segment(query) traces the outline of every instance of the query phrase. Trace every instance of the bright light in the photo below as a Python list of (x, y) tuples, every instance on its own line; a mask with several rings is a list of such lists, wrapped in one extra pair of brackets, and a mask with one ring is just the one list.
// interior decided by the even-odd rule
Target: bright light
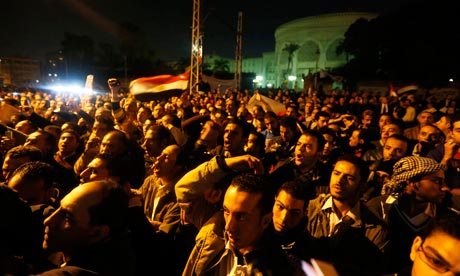
[(296, 80), (296, 76), (291, 76), (293, 75), (289, 76), (288, 75), (288, 80), (291, 81), (295, 81)]
[(263, 80), (263, 76), (258, 75), (257, 77), (256, 75), (256, 79), (259, 83), (260, 82)]
[(46, 88), (54, 91), (58, 93), (65, 93), (81, 95), (82, 94), (93, 93), (93, 90), (89, 90), (79, 85), (54, 85)]
[(270, 83), (268, 83), (267, 86), (268, 88), (272, 88), (272, 84)]
[(454, 82), (453, 78), (451, 78), (450, 77), (449, 82)]

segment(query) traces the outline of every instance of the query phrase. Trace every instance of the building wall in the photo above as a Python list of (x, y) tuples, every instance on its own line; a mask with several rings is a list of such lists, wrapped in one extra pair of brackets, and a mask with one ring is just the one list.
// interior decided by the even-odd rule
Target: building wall
[[(346, 60), (346, 55), (337, 55), (335, 49), (344, 40), (344, 34), (353, 23), (360, 18), (371, 19), (377, 17), (377, 14), (369, 13), (362, 13), (348, 12), (346, 13), (340, 13), (326, 14), (298, 19), (284, 24), (279, 27), (275, 30), (275, 62), (276, 80), (275, 85), (280, 86), (288, 75), (296, 76), (298, 82), (302, 80), (302, 75), (306, 75), (310, 72), (317, 72), (321, 69), (329, 70), (345, 64)], [(293, 64), (288, 73), (288, 52), (283, 51), (284, 47), (289, 44), (295, 44), (300, 47), (292, 56)]]
[(3, 84), (8, 85), (14, 84), (16, 86), (29, 86), (35, 84), (37, 80), (41, 80), (40, 65), (40, 61), (35, 59), (14, 57), (2, 57), (0, 60), (0, 77), (4, 75)]
[[(378, 14), (370, 13), (364, 13), (348, 12), (346, 13), (337, 13), (314, 16), (297, 19), (286, 23), (278, 27), (275, 31), (275, 47), (274, 52), (267, 52), (262, 54), (262, 57), (243, 58), (242, 63), (242, 69), (243, 73), (254, 73), (258, 76), (262, 76), (263, 80), (256, 85), (263, 87), (281, 87), (285, 84), (290, 88), (303, 89), (303, 80), (302, 76), (317, 72), (321, 69), (328, 70), (344, 65), (346, 62), (346, 56), (337, 54), (335, 50), (338, 45), (343, 41), (345, 33), (351, 25), (360, 18), (364, 18), (369, 20), (378, 16)], [(298, 50), (293, 53), (290, 71), (288, 73), (288, 53), (283, 51), (284, 47), (289, 44), (295, 44), (299, 46)], [(234, 60), (213, 55), (211, 59), (205, 57), (206, 62), (210, 63), (214, 58), (224, 59), (228, 60), (231, 72), (234, 72)], [(295, 76), (297, 80), (292, 83), (286, 82), (289, 76)]]

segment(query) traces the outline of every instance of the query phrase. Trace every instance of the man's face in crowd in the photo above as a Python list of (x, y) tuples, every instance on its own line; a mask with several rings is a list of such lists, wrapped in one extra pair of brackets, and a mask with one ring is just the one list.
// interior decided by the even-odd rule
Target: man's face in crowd
[(385, 144), (383, 148), (383, 159), (384, 161), (393, 160), (398, 160), (405, 156), (406, 156), (408, 146), (406, 142), (392, 137), (391, 137), (387, 139)]
[(230, 152), (232, 155), (239, 152), (243, 150), (244, 146), (247, 141), (247, 137), (244, 137), (243, 130), (239, 125), (232, 123), (230, 123), (225, 127), (223, 139), (224, 137), (224, 150)]
[(440, 138), (440, 131), (434, 127), (430, 125), (426, 125), (422, 127), (421, 128), (418, 137), (418, 141), (421, 142), (425, 142), (429, 144), (434, 145), (438, 143)]
[(381, 139), (383, 143), (384, 145), (389, 136), (400, 133), (400, 129), (398, 125), (390, 123), (391, 124), (384, 125), (381, 130)]
[(175, 173), (175, 169), (176, 163), (180, 150), (179, 146), (175, 145), (172, 145), (168, 146), (163, 150), (161, 154), (156, 160), (154, 164), (154, 173), (157, 177), (161, 177), (170, 175)]
[(225, 222), (225, 231), (231, 246), (237, 250), (243, 255), (254, 250), (256, 245), (262, 237), (265, 230), (271, 222), (272, 212), (262, 215), (258, 205), (262, 195), (259, 193), (252, 194), (247, 192), (238, 190), (236, 187), (230, 186), (227, 190), (224, 197), (223, 206)]
[(430, 276), (453, 275), (460, 275), (460, 249), (460, 237), (455, 238), (445, 233), (439, 231), (433, 233), (424, 239), (419, 236), (415, 238), (411, 248), (410, 257), (413, 262), (411, 274), (413, 276)]
[(321, 152), (318, 152), (318, 142), (316, 137), (305, 135), (301, 135), (297, 142), (295, 149), (294, 161), (299, 170), (303, 173), (305, 173), (309, 170), (315, 165), (317, 160), (320, 158)]
[(109, 172), (107, 168), (105, 160), (96, 157), (90, 162), (85, 170), (81, 172), (80, 177), (80, 182), (82, 183), (86, 183), (92, 181), (103, 180), (109, 177), (110, 177)]
[(410, 182), (411, 186), (417, 200), (427, 202), (440, 203), (443, 199), (448, 188), (445, 183), (445, 176), (443, 170), (439, 170), (438, 172), (428, 175), (424, 176), (418, 181)]
[(102, 200), (102, 192), (98, 190), (99, 183), (95, 182), (91, 182), (83, 185), (80, 185), (75, 188), (61, 200), (59, 208), (44, 221), (45, 229), (45, 233), (43, 245), (43, 249), (53, 252), (61, 251), (65, 254), (70, 254), (78, 252), (79, 248), (83, 248), (106, 238), (101, 234), (102, 226), (95, 226), (90, 224), (90, 216), (88, 209)]
[(453, 127), (451, 133), (451, 139), (452, 137), (457, 146), (460, 146), (460, 121), (455, 121), (457, 122), (453, 122)]
[(432, 113), (428, 112), (422, 112), (417, 118), (418, 121), (420, 126), (424, 126), (428, 124), (432, 124), (434, 121)]
[(353, 199), (359, 194), (359, 190), (361, 185), (361, 178), (359, 174), (359, 169), (353, 164), (347, 161), (338, 161), (335, 165), (331, 175), (330, 184), (330, 189), (333, 199), (340, 201), (345, 201)]
[(320, 116), (318, 119), (317, 123), (317, 127), (320, 128), (327, 126), (327, 125), (329, 121), (329, 117)]
[(293, 229), (297, 227), (306, 216), (305, 207), (305, 199), (300, 199), (296, 198), (290, 194), (283, 190), (281, 190), (275, 199), (275, 203), (273, 207), (273, 223), (274, 227), (277, 232), (285, 232)]
[(286, 144), (290, 144), (291, 141), (294, 137), (294, 131), (288, 127), (281, 125), (280, 128), (280, 135), (282, 139)]

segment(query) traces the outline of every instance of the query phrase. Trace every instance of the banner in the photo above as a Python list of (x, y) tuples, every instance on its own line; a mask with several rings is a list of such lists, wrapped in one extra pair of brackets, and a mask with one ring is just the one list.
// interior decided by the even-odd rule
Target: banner
[(264, 108), (265, 112), (266, 111), (270, 110), (274, 112), (278, 115), (280, 113), (285, 112), (286, 108), (284, 104), (265, 96), (258, 93), (255, 93), (249, 100), (247, 105), (246, 106), (248, 110), (251, 110), (254, 105), (259, 105)]
[(176, 96), (182, 95), (183, 90), (186, 90), (188, 86), (190, 72), (188, 71), (184, 73), (177, 76), (169, 75), (162, 75), (150, 77), (144, 77), (136, 79), (130, 82), (129, 89), (135, 98), (136, 99), (143, 102)]
[(416, 92), (418, 90), (418, 86), (416, 85), (409, 85), (402, 87), (399, 89), (397, 91), (398, 96), (401, 96), (406, 93), (412, 92)]
[(20, 113), (20, 112), (19, 108), (16, 108), (16, 107), (6, 103), (7, 102), (0, 102), (0, 123), (7, 125), (8, 124), (11, 122), (11, 117)]
[(236, 88), (237, 84), (235, 79), (227, 79), (229, 80), (220, 79), (213, 77), (205, 75), (202, 75), (202, 80), (210, 85), (211, 90), (214, 90), (219, 89), (220, 93), (224, 93), (226, 89), (232, 89), (232, 90)]

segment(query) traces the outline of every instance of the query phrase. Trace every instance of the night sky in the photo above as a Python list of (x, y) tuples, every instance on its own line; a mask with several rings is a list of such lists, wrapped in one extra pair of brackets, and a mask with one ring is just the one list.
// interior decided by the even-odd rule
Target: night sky
[[(178, 0), (172, 1), (156, 0), (9, 0), (2, 2), (2, 26), (0, 30), (0, 56), (15, 55), (40, 58), (50, 51), (58, 50), (66, 32), (89, 36), (96, 42), (110, 42), (118, 45), (114, 32), (120, 24), (128, 22), (139, 27), (160, 59), (166, 60), (190, 57), (192, 14), (192, 0)], [(212, 0), (202, 0), (203, 36), (203, 44), (204, 54), (217, 54), (230, 58), (234, 58), (238, 12), (243, 11), (243, 50), (243, 56), (254, 57), (261, 56), (263, 52), (274, 50), (274, 32), (277, 27), (294, 19), (330, 12), (350, 11), (387, 12), (399, 9), (400, 5), (410, 0), (330, 0), (302, 1), (298, 0), (266, 1), (236, 0), (232, 1)]]

